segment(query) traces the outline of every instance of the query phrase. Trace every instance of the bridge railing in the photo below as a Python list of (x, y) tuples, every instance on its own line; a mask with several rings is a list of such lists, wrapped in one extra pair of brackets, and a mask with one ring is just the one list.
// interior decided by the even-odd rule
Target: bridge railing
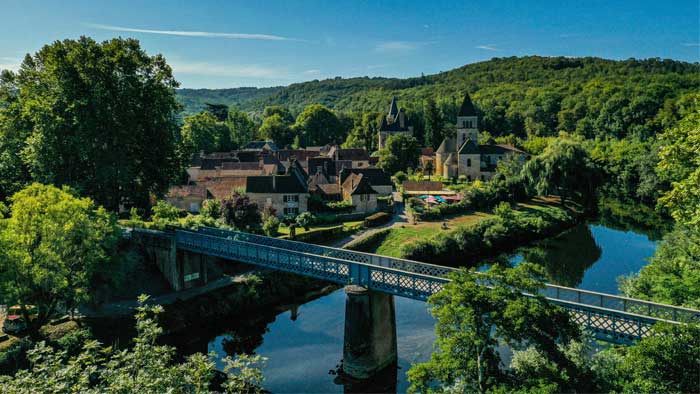
[[(328, 247), (240, 232), (206, 227), (201, 227), (196, 230), (186, 230), (208, 235), (247, 242), (252, 244), (261, 245), (290, 250), (316, 255), (330, 257), (353, 262), (388, 268), (425, 276), (444, 278), (458, 269), (450, 267), (441, 266), (385, 256), (336, 248)], [(541, 293), (545, 297), (556, 300), (629, 313), (672, 321), (692, 322), (700, 322), (700, 310), (691, 309), (609, 294), (561, 286), (547, 283)]]

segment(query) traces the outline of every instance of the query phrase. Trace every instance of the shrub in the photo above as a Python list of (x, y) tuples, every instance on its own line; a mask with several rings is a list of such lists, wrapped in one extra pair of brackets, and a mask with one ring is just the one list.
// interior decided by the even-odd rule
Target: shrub
[(152, 209), (153, 216), (152, 217), (153, 221), (172, 222), (177, 221), (177, 220), (183, 212), (179, 209), (168, 203), (160, 199)]
[(330, 202), (326, 203), (324, 209), (326, 212), (343, 213), (350, 213), (354, 211), (355, 207), (351, 201), (341, 201), (337, 202)]
[(279, 219), (274, 216), (270, 216), (264, 220), (262, 228), (266, 236), (274, 237), (278, 235), (279, 227), (281, 223)]
[(212, 199), (208, 199), (203, 202), (200, 212), (201, 215), (209, 218), (216, 219), (221, 218), (222, 210), (222, 205), (220, 201)]
[(300, 227), (302, 227), (307, 231), (309, 231), (309, 226), (313, 223), (315, 219), (314, 215), (309, 212), (303, 212), (297, 216), (295, 220), (296, 224)]
[(374, 227), (386, 223), (390, 221), (392, 216), (385, 212), (379, 212), (365, 218), (364, 223), (364, 227)]

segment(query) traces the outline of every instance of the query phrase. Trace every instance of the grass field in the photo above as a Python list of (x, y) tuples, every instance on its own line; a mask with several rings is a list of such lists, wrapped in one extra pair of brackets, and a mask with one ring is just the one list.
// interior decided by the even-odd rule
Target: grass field
[[(348, 221), (348, 222), (328, 224), (310, 226), (308, 232), (315, 231), (315, 230), (327, 228), (336, 227), (342, 224), (343, 226), (348, 227), (352, 227), (360, 225), (364, 222), (362, 221)], [(285, 226), (279, 226), (279, 236), (289, 235), (289, 227)], [(307, 232), (304, 228), (300, 227), (296, 227), (296, 235), (300, 235)]]
[[(461, 226), (467, 226), (478, 222), (492, 216), (492, 213), (478, 212), (462, 214), (449, 216), (444, 220), (448, 226), (447, 230), (442, 229), (443, 220), (439, 221), (421, 222), (416, 225), (407, 223), (399, 226), (394, 226), (383, 242), (379, 245), (374, 253), (394, 257), (401, 257), (401, 249), (402, 245), (407, 244), (419, 239), (430, 239), (436, 236), (442, 232), (449, 231)], [(526, 203), (519, 203), (515, 206), (517, 210), (524, 213), (538, 211), (542, 211), (552, 207), (561, 207), (558, 199), (550, 198), (536, 198)]]

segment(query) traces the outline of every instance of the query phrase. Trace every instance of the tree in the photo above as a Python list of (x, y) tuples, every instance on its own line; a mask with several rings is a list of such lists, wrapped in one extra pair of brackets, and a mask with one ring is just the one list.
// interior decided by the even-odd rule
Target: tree
[(423, 173), (428, 175), (428, 179), (430, 182), (430, 177), (431, 177), (434, 171), (433, 161), (428, 161), (423, 169)]
[(294, 132), (288, 123), (278, 114), (274, 114), (264, 119), (259, 131), (260, 136), (265, 139), (274, 141), (280, 146), (285, 146), (291, 144), (295, 138)]
[(559, 392), (576, 388), (585, 391), (585, 381), (579, 381), (581, 371), (567, 355), (564, 348), (580, 336), (578, 327), (571, 321), (566, 311), (550, 303), (542, 296), (527, 296), (522, 293), (536, 294), (543, 286), (544, 273), (534, 264), (524, 263), (513, 269), (504, 269), (497, 266), (482, 274), (462, 269), (452, 276), (452, 281), (445, 285), (442, 291), (430, 297), (431, 312), (436, 319), (436, 350), (428, 362), (415, 365), (408, 372), (412, 392), (450, 392), (449, 388), (455, 385), (462, 386), (464, 392), (523, 391), (538, 385), (540, 376), (522, 376), (502, 368), (498, 351), (499, 345), (505, 344), (515, 349), (530, 347), (540, 353), (561, 372), (555, 376), (549, 376)]
[(224, 104), (209, 103), (205, 103), (205, 111), (210, 113), (220, 122), (224, 122), (228, 118), (229, 110), (228, 106)]
[(244, 112), (233, 108), (228, 111), (228, 116), (225, 123), (229, 130), (232, 148), (239, 148), (244, 145), (255, 139), (256, 131), (256, 126), (252, 119)]
[(679, 325), (661, 324), (654, 326), (652, 333), (630, 347), (611, 347), (600, 352), (593, 357), (593, 370), (604, 387), (605, 391), (631, 393), (657, 393), (661, 392), (678, 393), (689, 393), (698, 391), (698, 377), (700, 373), (700, 327), (696, 323)]
[(193, 154), (203, 151), (205, 153), (228, 151), (232, 149), (231, 139), (231, 135), (228, 127), (222, 122), (218, 121), (216, 117), (207, 111), (184, 118), (184, 124), (181, 130), (182, 145), (187, 158), (191, 158)]
[(230, 198), (223, 201), (222, 213), (222, 217), (227, 225), (233, 226), (240, 230), (246, 230), (260, 226), (261, 218), (257, 203), (250, 201), (250, 199), (247, 195), (236, 192), (234, 192)]
[(382, 168), (385, 172), (392, 174), (398, 171), (405, 171), (409, 168), (415, 168), (417, 167), (420, 150), (417, 140), (412, 136), (400, 134), (389, 137), (385, 148), (379, 151), (379, 156), (378, 167)]
[(295, 119), (287, 107), (282, 106), (278, 105), (271, 106), (267, 106), (263, 111), (263, 118), (267, 118), (275, 115), (279, 115), (285, 123), (290, 125), (294, 123)]
[[(157, 325), (155, 318), (164, 310), (159, 306), (145, 306), (147, 297), (141, 296), (136, 315), (137, 336), (133, 340), (133, 346), (122, 350), (103, 346), (95, 340), (85, 340), (80, 353), (71, 357), (64, 351), (57, 351), (42, 342), (29, 351), (30, 369), (18, 371), (14, 376), (0, 375), (0, 392), (7, 394), (23, 394), (37, 392), (49, 394), (59, 394), (67, 392), (84, 393), (207, 393), (219, 389), (212, 384), (216, 375), (215, 362), (199, 352), (189, 356), (182, 362), (176, 362), (175, 348), (158, 344), (158, 339), (164, 330)], [(263, 377), (260, 367), (266, 359), (259, 357), (242, 355), (233, 360), (229, 357), (224, 358), (226, 379), (221, 386), (226, 393), (259, 394), (263, 392), (261, 385)]]
[(295, 221), (298, 226), (303, 228), (307, 231), (309, 231), (309, 227), (313, 222), (315, 219), (314, 215), (307, 211), (300, 214), (295, 218)]
[(25, 320), (29, 322), (29, 315), (25, 305), (36, 305), (39, 309), (39, 316), (31, 328), (35, 330), (48, 320), (60, 305), (70, 310), (91, 298), (90, 288), (95, 277), (111, 263), (120, 234), (113, 216), (101, 207), (96, 207), (93, 201), (88, 198), (78, 198), (71, 189), (37, 184), (33, 184), (9, 198), (12, 204), (9, 219), (1, 219), (0, 234), (0, 302), (20, 305)]
[(580, 141), (567, 137), (560, 137), (549, 144), (542, 153), (528, 161), (523, 168), (523, 177), (536, 192), (542, 194), (549, 194), (554, 193), (558, 194), (563, 202), (570, 198), (589, 204), (595, 202), (595, 192), (599, 177), (597, 173), (597, 169), (592, 162), (588, 153)]
[(26, 56), (17, 75), (10, 78), (20, 111), (21, 121), (14, 122), (15, 126), (26, 127), (27, 137), (19, 154), (29, 170), (32, 180), (43, 183), (70, 186), (111, 210), (116, 210), (121, 205), (147, 207), (151, 193), (157, 196), (164, 194), (170, 182), (180, 173), (181, 163), (177, 154), (178, 114), (180, 106), (176, 100), (174, 90), (178, 85), (162, 55), (149, 56), (141, 49), (138, 41), (133, 39), (114, 39), (100, 43), (86, 37), (76, 40), (57, 41), (44, 47), (32, 56)]
[(30, 125), (21, 118), (21, 107), (15, 89), (16, 76), (8, 71), (3, 71), (0, 75), (0, 174), (4, 174), (0, 178), (0, 201), (6, 201), (8, 197), (24, 188), (31, 180), (29, 169), (19, 154), (23, 149), (30, 130)]
[(304, 110), (297, 118), (293, 128), (301, 137), (304, 146), (324, 145), (330, 143), (338, 143), (346, 137), (342, 133), (342, 127), (338, 118), (331, 110), (324, 106), (319, 104), (314, 104), (305, 108)]
[(364, 148), (369, 152), (376, 150), (378, 137), (379, 126), (384, 115), (384, 114), (377, 112), (364, 112), (360, 119), (356, 119), (353, 129), (350, 132), (343, 146), (345, 148)]
[(669, 208), (673, 217), (677, 222), (692, 226), (700, 225), (700, 99), (696, 100), (696, 110), (691, 112), (682, 119), (677, 126), (666, 131), (659, 137), (664, 143), (661, 149), (658, 170), (659, 175), (672, 182), (672, 189), (665, 193), (659, 201), (664, 206)]
[(438, 108), (434, 99), (430, 98), (424, 100), (423, 107), (425, 126), (425, 138), (424, 143), (426, 147), (438, 148), (444, 137), (443, 132), (443, 122), (440, 111)]

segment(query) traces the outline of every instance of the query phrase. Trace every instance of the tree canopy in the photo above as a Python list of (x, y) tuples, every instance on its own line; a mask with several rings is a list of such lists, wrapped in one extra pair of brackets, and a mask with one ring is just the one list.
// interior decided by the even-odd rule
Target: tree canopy
[(49, 319), (59, 306), (70, 309), (90, 299), (90, 288), (97, 274), (105, 270), (115, 254), (115, 249), (119, 234), (115, 219), (105, 209), (98, 207), (88, 198), (79, 198), (68, 188), (61, 189), (51, 186), (33, 184), (11, 197), (10, 218), (0, 220), (0, 302), (20, 305), (28, 322), (28, 314), (24, 306), (35, 305), (40, 309), (37, 326)]
[(391, 174), (411, 168), (413, 169), (417, 168), (420, 151), (420, 146), (415, 137), (403, 134), (399, 134), (389, 137), (386, 143), (386, 147), (379, 151), (379, 158), (377, 166), (381, 168), (386, 172)]
[(307, 107), (299, 114), (293, 127), (294, 131), (299, 135), (304, 146), (315, 146), (324, 145), (330, 143), (341, 143), (345, 138), (341, 124), (337, 116), (331, 110), (324, 106), (319, 104), (314, 104)]
[(180, 108), (173, 91), (178, 85), (162, 55), (149, 56), (142, 50), (137, 40), (116, 38), (100, 43), (83, 36), (77, 40), (57, 41), (43, 47), (32, 56), (27, 55), (16, 74), (5, 72), (3, 76), (0, 116), (0, 133), (11, 136), (10, 141), (1, 143), (0, 149), (13, 149), (0, 152), (0, 160), (11, 160), (0, 166), (18, 166), (18, 161), (8, 155), (19, 155), (23, 164), (17, 168), (26, 168), (29, 178), (25, 179), (23, 171), (12, 171), (9, 175), (21, 177), (2, 184), (12, 189), (0, 193), (8, 196), (18, 183), (26, 184), (32, 181), (61, 185), (69, 185), (113, 211), (121, 205), (147, 206), (150, 192), (160, 196), (180, 170), (176, 146), (178, 129), (177, 115)]

